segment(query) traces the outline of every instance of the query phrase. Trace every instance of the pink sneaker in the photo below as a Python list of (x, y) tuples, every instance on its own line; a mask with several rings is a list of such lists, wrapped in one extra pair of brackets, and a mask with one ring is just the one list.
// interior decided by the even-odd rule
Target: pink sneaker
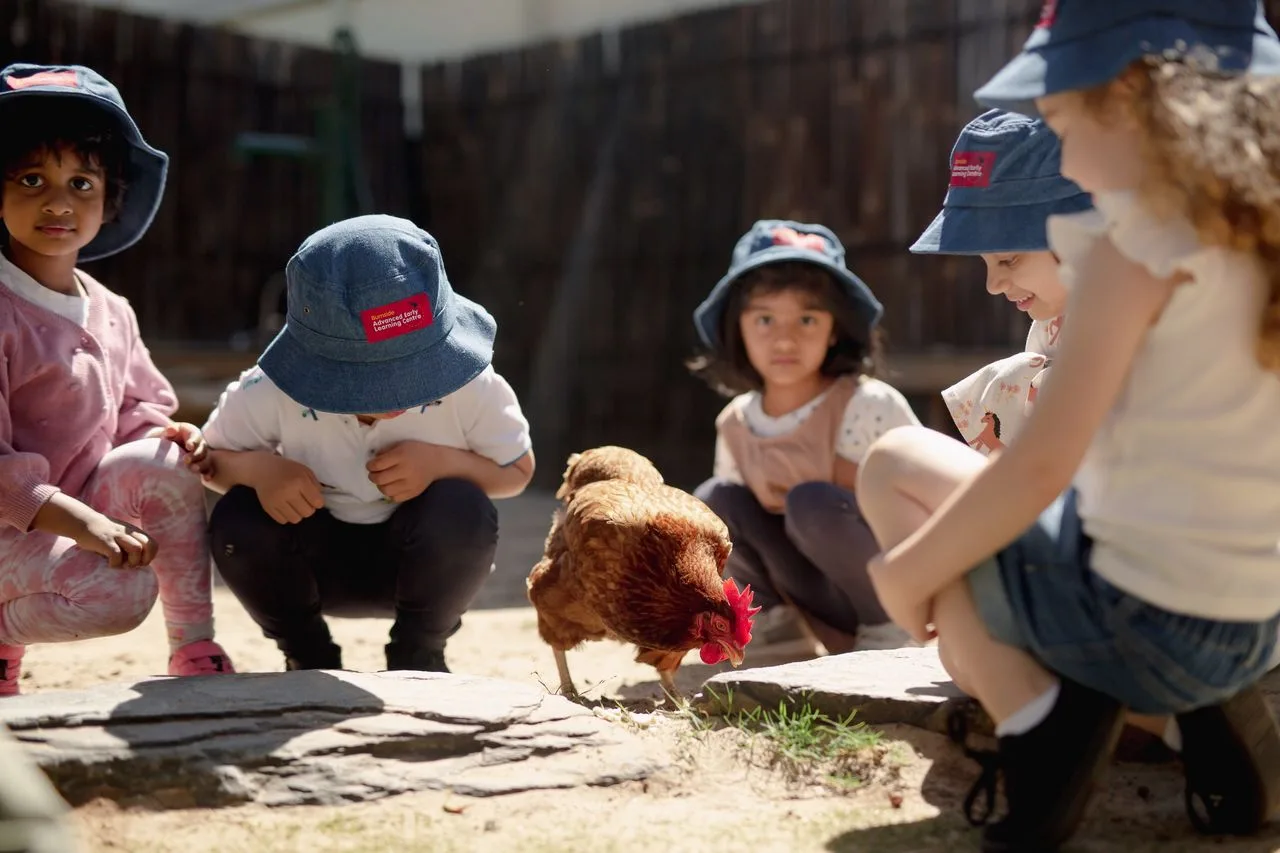
[(0, 697), (20, 695), (19, 681), (21, 674), (21, 662), (25, 652), (25, 646), (0, 644)]
[(184, 645), (172, 654), (168, 666), (168, 674), (172, 676), (191, 676), (235, 673), (230, 657), (219, 644), (211, 640), (201, 640)]

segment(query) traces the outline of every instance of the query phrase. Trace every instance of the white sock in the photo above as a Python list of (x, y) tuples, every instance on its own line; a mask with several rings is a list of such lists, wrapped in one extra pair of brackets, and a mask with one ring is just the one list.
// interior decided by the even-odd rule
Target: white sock
[(1167, 725), (1162, 739), (1167, 746), (1172, 750), (1176, 752), (1181, 752), (1182, 746), (1182, 736), (1176, 718), (1171, 718)]
[(1000, 737), (1024, 734), (1037, 726), (1048, 716), (1055, 704), (1060, 692), (1060, 683), (1055, 683), (1048, 690), (1025, 705), (996, 726), (995, 735)]
[(214, 636), (213, 620), (204, 623), (189, 625), (178, 625), (171, 623), (166, 623), (168, 639), (171, 654), (187, 644), (203, 640), (212, 640)]

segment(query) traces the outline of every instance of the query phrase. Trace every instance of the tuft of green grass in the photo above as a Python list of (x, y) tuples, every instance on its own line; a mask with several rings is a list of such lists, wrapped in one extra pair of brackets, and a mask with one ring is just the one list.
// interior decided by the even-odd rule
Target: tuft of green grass
[(715, 728), (732, 727), (750, 734), (755, 742), (764, 747), (768, 763), (781, 769), (793, 779), (818, 777), (826, 784), (841, 791), (861, 786), (866, 769), (881, 763), (884, 752), (881, 733), (856, 720), (854, 711), (844, 718), (832, 718), (806, 701), (795, 703), (780, 701), (776, 711), (757, 706), (748, 710), (734, 710), (733, 695), (721, 696), (712, 693), (713, 710), (697, 710), (685, 704), (677, 712), (699, 734)]

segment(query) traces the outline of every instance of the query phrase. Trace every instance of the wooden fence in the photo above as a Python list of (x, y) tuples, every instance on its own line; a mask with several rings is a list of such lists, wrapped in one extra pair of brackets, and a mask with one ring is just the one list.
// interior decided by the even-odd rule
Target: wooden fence
[[(515, 384), (533, 424), (544, 484), (555, 481), (568, 451), (601, 443), (627, 444), (653, 457), (673, 482), (690, 486), (709, 470), (714, 415), (722, 403), (682, 367), (695, 345), (689, 314), (725, 269), (736, 237), (757, 217), (790, 217), (829, 224), (848, 245), (850, 262), (885, 302), (891, 359), (924, 415), (938, 416), (936, 390), (987, 357), (1021, 347), (1026, 321), (983, 293), (981, 264), (970, 259), (916, 258), (905, 249), (936, 212), (947, 182), (948, 154), (958, 128), (979, 111), (970, 93), (1018, 49), (1036, 16), (1040, 0), (770, 0), (716, 9), (629, 29), (433, 66), (422, 71), (423, 137), (405, 141), (400, 68), (375, 61), (361, 63), (363, 148), (379, 210), (414, 217), (439, 237), (455, 287), (486, 305), (500, 321), (496, 366)], [(231, 141), (242, 130), (315, 133), (315, 113), (329, 93), (336, 61), (327, 53), (44, 0), (0, 2), (0, 61), (78, 62), (96, 67), (118, 84), (148, 139), (173, 157), (170, 185), (157, 223), (137, 248), (90, 268), (134, 301), (148, 339), (226, 347), (231, 335), (257, 325), (260, 288), (319, 221), (319, 178), (297, 161), (236, 159)], [(170, 369), (181, 370), (191, 351), (160, 347)], [(252, 354), (218, 360), (221, 371)]]

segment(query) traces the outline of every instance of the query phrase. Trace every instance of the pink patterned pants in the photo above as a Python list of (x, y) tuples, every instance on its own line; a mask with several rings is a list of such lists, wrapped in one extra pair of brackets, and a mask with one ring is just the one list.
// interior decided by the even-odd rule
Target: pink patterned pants
[(79, 498), (105, 515), (137, 525), (157, 542), (158, 552), (151, 565), (140, 569), (110, 568), (104, 557), (78, 548), (72, 540), (38, 532), (23, 533), (7, 526), (0, 528), (0, 645), (20, 645), (77, 640), (126, 632), (138, 626), (151, 611), (158, 593), (170, 631), (181, 635), (183, 626), (206, 626), (212, 621), (211, 566), (202, 482), (181, 465), (182, 450), (175, 444), (159, 439), (144, 439), (117, 447), (106, 455)]

